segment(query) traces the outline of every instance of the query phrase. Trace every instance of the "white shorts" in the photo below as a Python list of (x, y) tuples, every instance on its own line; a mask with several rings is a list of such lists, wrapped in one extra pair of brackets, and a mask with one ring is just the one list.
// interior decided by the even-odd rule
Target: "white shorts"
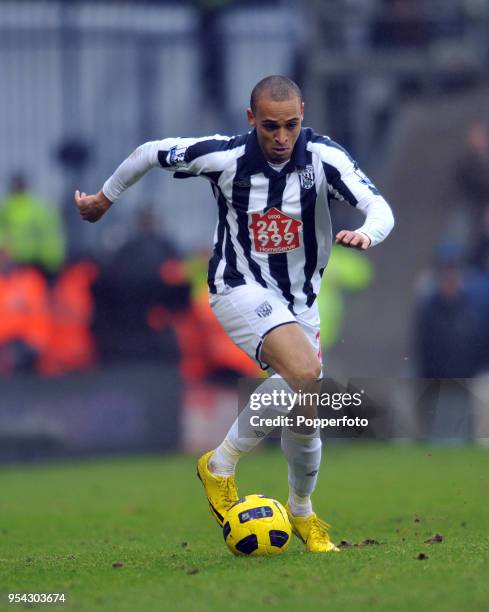
[(293, 315), (284, 302), (276, 293), (257, 284), (251, 283), (228, 289), (225, 293), (209, 295), (209, 303), (216, 317), (233, 342), (259, 364), (262, 369), (266, 369), (270, 366), (260, 360), (261, 349), (265, 336), (272, 330), (282, 325), (290, 323), (298, 323), (321, 360), (321, 354), (318, 307), (316, 303), (306, 311), (298, 315)]

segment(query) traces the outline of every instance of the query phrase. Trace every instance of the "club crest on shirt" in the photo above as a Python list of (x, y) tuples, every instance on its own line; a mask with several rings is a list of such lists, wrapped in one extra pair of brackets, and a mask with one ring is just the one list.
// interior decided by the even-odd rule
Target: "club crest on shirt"
[(185, 165), (185, 154), (188, 147), (182, 146), (178, 146), (174, 145), (169, 151), (167, 157), (167, 163), (171, 166), (177, 168)]
[(313, 165), (309, 164), (305, 168), (298, 171), (299, 179), (301, 187), (306, 190), (312, 188), (315, 182), (315, 175)]

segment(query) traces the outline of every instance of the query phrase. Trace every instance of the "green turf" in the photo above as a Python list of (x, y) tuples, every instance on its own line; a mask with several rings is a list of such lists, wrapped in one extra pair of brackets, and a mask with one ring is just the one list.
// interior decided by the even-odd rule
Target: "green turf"
[[(283, 556), (271, 558), (234, 558), (225, 548), (220, 530), (211, 518), (191, 458), (143, 458), (33, 467), (13, 467), (0, 469), (0, 591), (3, 599), (0, 609), (15, 609), (5, 604), (6, 592), (66, 592), (70, 609), (91, 611), (188, 610), (312, 609), (345, 610), (488, 610), (489, 598), (489, 449), (454, 447), (369, 446), (331, 445), (323, 455), (323, 468), (314, 501), (318, 511), (333, 525), (333, 539), (358, 542), (371, 537), (381, 545), (343, 549), (340, 554), (314, 555), (304, 553), (296, 540)], [(262, 492), (286, 501), (286, 467), (280, 452), (268, 451), (246, 458), (240, 465), (238, 481), (241, 493)], [(445, 536), (442, 543), (429, 545), (423, 541), (437, 532)], [(425, 560), (416, 560), (420, 551), (429, 557)]]

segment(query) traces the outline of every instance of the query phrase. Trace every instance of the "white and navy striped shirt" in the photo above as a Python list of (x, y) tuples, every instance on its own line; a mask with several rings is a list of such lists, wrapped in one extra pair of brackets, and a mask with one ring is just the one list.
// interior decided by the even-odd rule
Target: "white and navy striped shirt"
[(217, 135), (203, 138), (168, 138), (142, 144), (104, 184), (103, 191), (112, 202), (129, 186), (141, 178), (150, 168), (159, 166), (175, 173), (175, 177), (202, 176), (209, 180), (218, 205), (218, 218), (214, 239), (214, 251), (209, 263), (208, 284), (211, 293), (221, 293), (228, 288), (254, 282), (278, 293), (295, 315), (312, 306), (319, 291), (322, 273), (328, 261), (332, 243), (332, 235), (329, 202), (332, 197), (347, 202), (366, 213), (366, 222), (357, 230), (366, 234), (374, 245), (382, 241), (392, 229), (394, 222), (390, 208), (378, 191), (345, 150), (329, 138), (315, 133), (309, 128), (303, 128), (295, 145), (291, 159), (280, 171), (274, 170), (267, 161), (260, 147), (254, 130), (244, 135), (230, 137)]

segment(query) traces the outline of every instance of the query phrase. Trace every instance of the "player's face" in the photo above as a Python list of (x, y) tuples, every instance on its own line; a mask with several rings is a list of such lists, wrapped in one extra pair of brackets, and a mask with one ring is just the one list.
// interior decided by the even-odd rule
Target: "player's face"
[(273, 163), (280, 164), (290, 159), (295, 144), (300, 133), (304, 110), (304, 105), (297, 96), (292, 96), (288, 99), (281, 101), (275, 101), (263, 94), (258, 100), (255, 114), (249, 107), (247, 111), (248, 123), (256, 128), (258, 142), (267, 160)]

